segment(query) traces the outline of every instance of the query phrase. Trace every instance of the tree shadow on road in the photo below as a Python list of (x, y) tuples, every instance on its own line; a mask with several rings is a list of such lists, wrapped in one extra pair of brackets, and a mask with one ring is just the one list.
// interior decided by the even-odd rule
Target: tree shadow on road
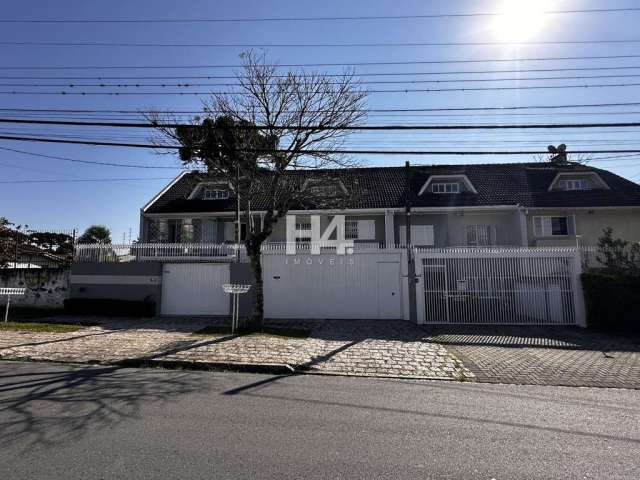
[(139, 417), (140, 408), (150, 403), (168, 402), (182, 395), (197, 391), (202, 391), (207, 388), (197, 377), (190, 373), (146, 370), (139, 371), (114, 367), (96, 367), (72, 368), (55, 366), (35, 374), (30, 367), (16, 365), (13, 373), (2, 376), (3, 381), (0, 387), (0, 448), (12, 445), (20, 445), (22, 450), (77, 440), (90, 432), (96, 432)]

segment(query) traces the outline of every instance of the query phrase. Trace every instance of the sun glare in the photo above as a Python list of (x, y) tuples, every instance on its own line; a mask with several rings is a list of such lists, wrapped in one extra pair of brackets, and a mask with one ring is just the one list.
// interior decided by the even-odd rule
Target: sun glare
[(551, 9), (550, 1), (538, 0), (504, 0), (499, 6), (497, 11), (501, 14), (494, 18), (492, 29), (498, 40), (505, 42), (514, 43), (523, 42), (531, 39), (544, 28), (545, 24), (548, 20), (544, 12)]

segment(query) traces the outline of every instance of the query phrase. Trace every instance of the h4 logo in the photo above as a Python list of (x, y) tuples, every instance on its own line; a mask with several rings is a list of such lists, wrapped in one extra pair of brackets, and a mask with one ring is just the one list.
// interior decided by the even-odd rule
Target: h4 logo
[[(297, 242), (301, 239), (309, 239), (311, 254), (321, 254), (321, 248), (335, 248), (338, 255), (353, 254), (354, 242), (345, 238), (345, 215), (335, 215), (322, 233), (321, 228), (321, 215), (312, 215), (305, 218), (310, 218), (310, 223), (298, 224), (295, 215), (286, 215), (286, 253), (292, 255), (296, 254)], [(330, 238), (335, 231), (335, 239)]]

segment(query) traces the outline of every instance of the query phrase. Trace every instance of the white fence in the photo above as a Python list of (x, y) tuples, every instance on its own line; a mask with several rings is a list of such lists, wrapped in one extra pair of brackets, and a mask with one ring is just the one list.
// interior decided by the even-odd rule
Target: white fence
[(462, 249), (420, 250), (416, 252), (416, 267), (419, 278), (419, 286), (417, 307), (419, 323), (486, 324), (584, 325), (584, 308), (579, 276), (582, 270), (580, 250), (573, 248), (557, 248)]
[(230, 262), (239, 257), (243, 262), (246, 258), (246, 252), (243, 245), (229, 244), (195, 243), (141, 243), (137, 244), (78, 244), (75, 249), (74, 262), (105, 262), (110, 263), (144, 261), (178, 261), (183, 262), (196, 261), (219, 262)]

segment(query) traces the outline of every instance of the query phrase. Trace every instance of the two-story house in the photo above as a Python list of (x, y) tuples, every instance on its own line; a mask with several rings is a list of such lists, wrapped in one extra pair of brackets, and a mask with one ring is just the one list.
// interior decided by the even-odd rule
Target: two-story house
[[(388, 246), (406, 244), (406, 203), (411, 203), (411, 243), (418, 246), (446, 247), (469, 246), (554, 246), (595, 245), (604, 228), (612, 227), (616, 236), (633, 241), (640, 241), (640, 186), (608, 171), (575, 163), (537, 162), (533, 163), (413, 166), (358, 168), (322, 172), (323, 187), (343, 194), (347, 202), (339, 210), (314, 209), (313, 188), (308, 188), (309, 200), (288, 213), (296, 216), (296, 241), (309, 241), (310, 214), (320, 214), (325, 226), (336, 213), (346, 215), (345, 236), (355, 242)], [(181, 174), (141, 209), (140, 238), (142, 242), (201, 242), (214, 243), (235, 242), (236, 195), (229, 184), (197, 172), (186, 172)], [(243, 213), (241, 233), (244, 237), (248, 222), (260, 229), (266, 199), (258, 191), (250, 193), (252, 218)], [(320, 178), (317, 171), (292, 171), (302, 188)], [(269, 242), (286, 242), (286, 221), (279, 221)]]

